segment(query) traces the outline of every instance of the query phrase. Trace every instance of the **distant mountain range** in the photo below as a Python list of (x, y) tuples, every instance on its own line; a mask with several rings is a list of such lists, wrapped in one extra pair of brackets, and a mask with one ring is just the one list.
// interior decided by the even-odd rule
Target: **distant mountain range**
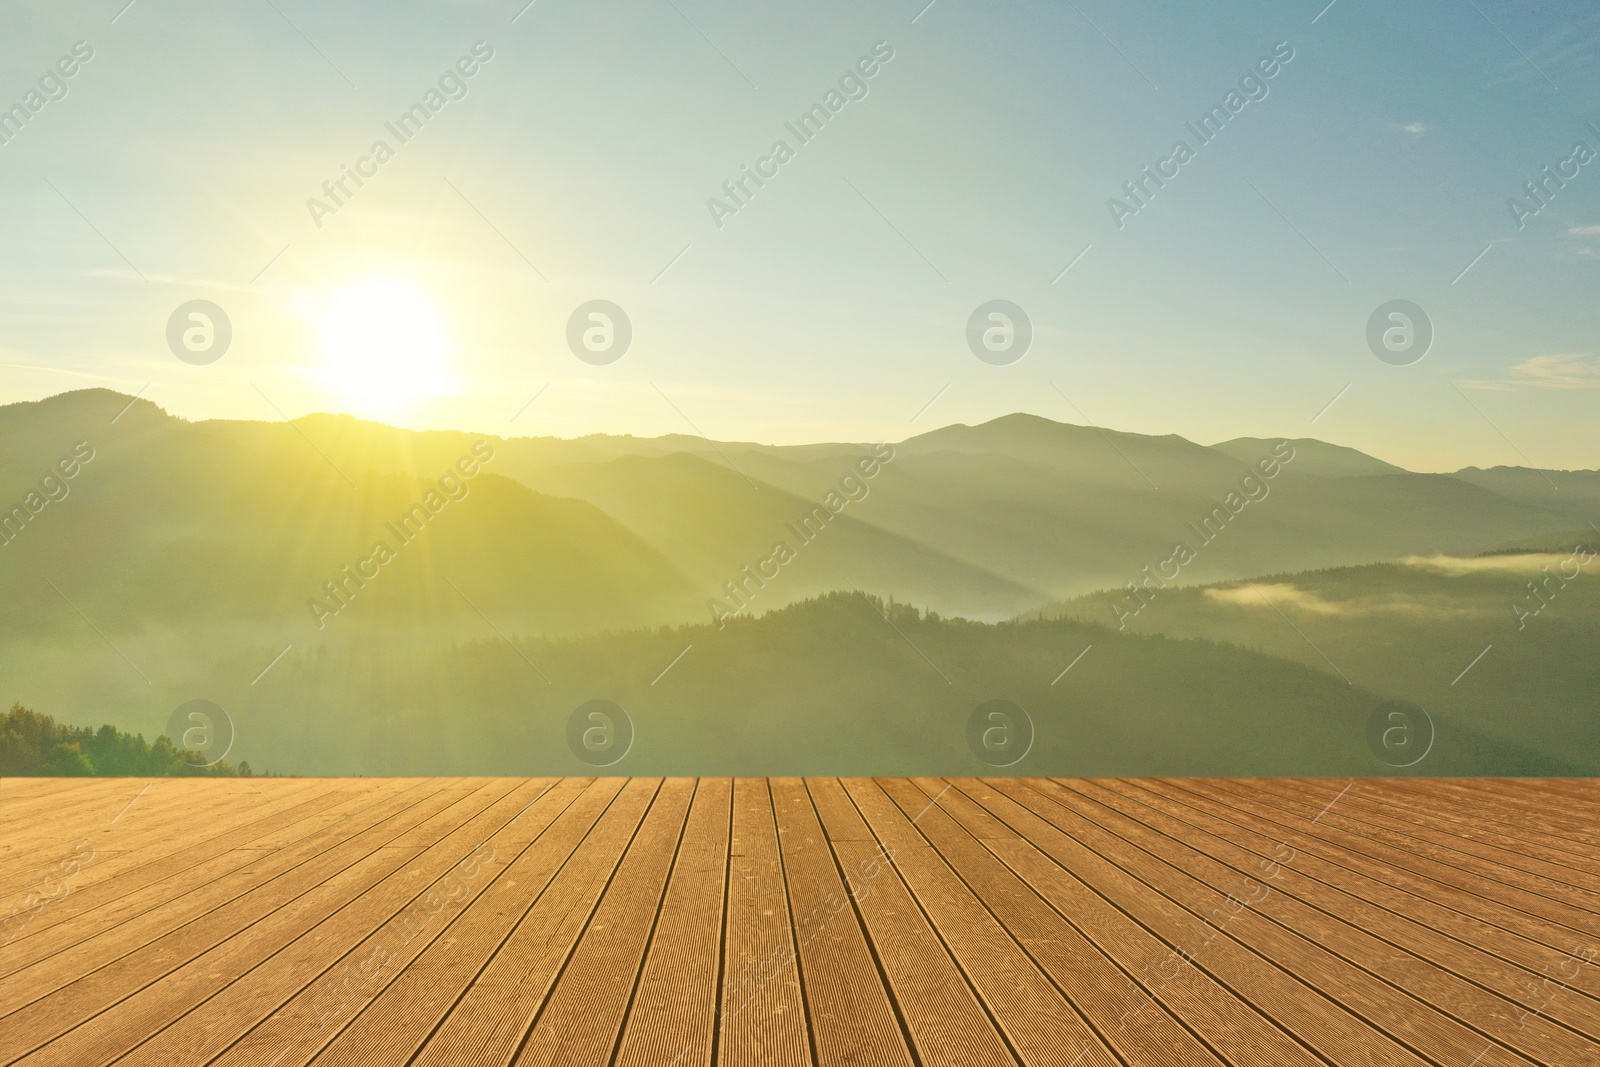
[[(1252, 580), (1159, 590), (1116, 634), (1209, 642), (1300, 664), (1364, 689), (1416, 703), (1443, 728), (1473, 732), (1588, 774), (1600, 773), (1600, 717), (1594, 712), (1600, 672), (1592, 651), (1600, 645), (1600, 535), (1591, 530), (1535, 548), (1469, 557), (1417, 557), (1398, 562), (1256, 577)], [(1031, 618), (1111, 623), (1117, 592), (1109, 589), (1030, 613)]]
[[(1600, 473), (1503, 468), (1420, 475), (1323, 441), (1237, 439), (1212, 446), (1012, 415), (977, 426), (952, 425), (901, 441), (776, 447), (684, 437), (509, 438), (454, 432), (413, 432), (328, 414), (281, 422), (188, 422), (120, 393), (93, 389), (0, 409), (0, 593), (13, 608), (0, 621), (0, 693), (63, 720), (150, 730), (198, 686), (233, 686), (217, 702), (257, 701), (274, 683), (250, 679), (269, 664), (278, 685), (345, 662), (356, 673), (337, 681), (338, 703), (299, 689), (296, 703), (373, 728), (388, 717), (447, 715), (450, 691), (477, 692), (486, 679), (448, 681), (451, 652), (479, 642), (597, 655), (664, 627), (698, 627), (702, 645), (728, 615), (773, 632), (772, 678), (836, 669), (810, 657), (829, 640), (801, 624), (836, 617), (810, 608), (779, 623), (758, 616), (836, 591), (929, 609), (938, 640), (1001, 648), (1009, 631), (940, 619), (992, 624), (1024, 614), (1066, 615), (1109, 631), (1078, 643), (1128, 642), (1104, 595), (1157, 576), (1181, 586), (1570, 542), (1600, 514)], [(1291, 659), (1349, 689), (1322, 663), (1261, 634), (1151, 607), (1132, 630), (1261, 648), (1275, 664)], [(283, 769), (353, 767), (345, 747), (312, 745), (300, 711), (285, 708), (249, 760)], [(759, 714), (763, 723), (804, 725), (806, 701), (772, 697)], [(1240, 671), (1263, 677), (1222, 645), (1206, 645), (1216, 684)], [(1519, 766), (1568, 766), (1559, 746), (1527, 741)], [(971, 698), (1006, 686), (1002, 667), (973, 661)], [(745, 666), (722, 658), (730, 700), (756, 699)], [(884, 772), (911, 772), (940, 748), (880, 741), (906, 758)], [(1382, 671), (1355, 684), (1378, 700), (1401, 692)], [(1482, 745), (1461, 744), (1457, 767), (1484, 767)], [(821, 750), (792, 768), (823, 770), (840, 762)], [(758, 746), (724, 765), (762, 771)], [(1472, 737), (1504, 735), (1476, 711)], [(1148, 766), (1208, 768), (1167, 755)], [(1284, 682), (1283, 700), (1302, 700), (1305, 684)], [(865, 694), (870, 664), (852, 666)], [(1214, 606), (1196, 589), (1180, 602)], [(378, 761), (388, 771), (421, 765)], [(951, 650), (952, 670), (970, 657)]]

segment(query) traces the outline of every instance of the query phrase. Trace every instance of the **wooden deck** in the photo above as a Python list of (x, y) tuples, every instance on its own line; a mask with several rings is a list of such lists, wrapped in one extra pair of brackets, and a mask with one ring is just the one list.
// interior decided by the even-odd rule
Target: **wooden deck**
[(1427, 780), (645, 779), (472, 779), (0, 780), (0, 1065), (509, 1065), (1083, 1065), (1466, 1067), (1600, 1064), (1600, 782)]

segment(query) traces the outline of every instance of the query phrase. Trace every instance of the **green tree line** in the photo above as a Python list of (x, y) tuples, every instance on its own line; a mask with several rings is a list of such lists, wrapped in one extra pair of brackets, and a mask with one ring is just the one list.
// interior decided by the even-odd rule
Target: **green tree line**
[(226, 760), (208, 767), (194, 754), (176, 748), (168, 737), (160, 736), (151, 744), (140, 735), (126, 734), (107, 724), (97, 729), (69, 726), (19, 705), (14, 705), (0, 723), (0, 776), (248, 776), (252, 773), (247, 762), (235, 767)]

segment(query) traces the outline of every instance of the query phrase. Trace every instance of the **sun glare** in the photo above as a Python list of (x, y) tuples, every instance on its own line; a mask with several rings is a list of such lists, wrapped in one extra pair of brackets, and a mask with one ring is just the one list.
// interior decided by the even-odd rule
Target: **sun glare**
[(411, 408), (451, 389), (450, 348), (440, 315), (426, 295), (409, 282), (386, 278), (372, 278), (334, 290), (318, 314), (319, 361), (314, 378), (326, 389), (342, 398), (356, 414), (391, 421), (401, 420)]

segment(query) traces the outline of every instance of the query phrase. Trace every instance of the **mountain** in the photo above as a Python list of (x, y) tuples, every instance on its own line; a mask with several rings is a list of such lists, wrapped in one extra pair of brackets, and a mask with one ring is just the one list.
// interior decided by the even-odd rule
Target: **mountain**
[[(1369, 456), (1357, 450), (1307, 438), (1296, 438), (1289, 441), (1296, 454), (1297, 472), (1313, 474), (1325, 478), (1409, 474), (1404, 469)], [(1277, 441), (1258, 438), (1242, 437), (1210, 446), (1214, 450), (1246, 463), (1253, 462), (1254, 458), (1269, 453)]]
[[(291, 425), (187, 423), (140, 402), (112, 423), (127, 399), (99, 391), (58, 398), (48, 421), (33, 407), (0, 409), (0, 445), (6, 457), (0, 501), (46, 501), (0, 548), (0, 595), (31, 610), (0, 617), (0, 634), (34, 637), (79, 631), (90, 621), (109, 635), (244, 622), (290, 641), (312, 641), (353, 624), (383, 628), (422, 626), (463, 636), (484, 632), (484, 614), (513, 630), (563, 632), (650, 625), (680, 618), (694, 594), (687, 577), (659, 552), (588, 503), (539, 493), (492, 472), (492, 444), (475, 455), (467, 435), (404, 474), (353, 464), (336, 467)], [(50, 501), (38, 484), (76, 445), (88, 456), (72, 478), (52, 478), (62, 499)], [(464, 460), (474, 475), (465, 479), (453, 464)]]
[(1582, 520), (1582, 525), (1587, 525), (1600, 515), (1600, 471), (1549, 471), (1529, 468), (1500, 466), (1486, 470), (1472, 467), (1456, 472), (1456, 478), (1495, 493), (1502, 497), (1525, 505), (1564, 512)]
[[(900, 442), (861, 513), (863, 520), (1057, 599), (1136, 580), (1144, 568), (1170, 556), (1177, 541), (1191, 544), (1197, 557), (1185, 570), (1185, 581), (1205, 581), (1270, 572), (1371, 562), (1432, 551), (1477, 551), (1511, 540), (1568, 530), (1574, 525), (1570, 514), (1533, 501), (1513, 500), (1454, 476), (1410, 473), (1350, 450), (1313, 441), (1273, 442), (1242, 439), (1211, 449), (1174, 437), (1153, 437), (1058, 424), (1034, 416), (1012, 415), (977, 427), (950, 426)], [(752, 476), (803, 494), (817, 492), (831, 472), (828, 461), (796, 462), (753, 451), (729, 455)], [(1229, 499), (1247, 499), (1251, 485), (1262, 500), (1248, 502), (1218, 535), (1204, 541), (1196, 528)], [(1260, 476), (1263, 461), (1276, 473), (1270, 478)]]
[[(1299, 663), (1331, 678), (1420, 704), (1436, 721), (1583, 768), (1583, 773), (1600, 773), (1600, 719), (1594, 715), (1594, 694), (1600, 691), (1600, 667), (1591, 655), (1600, 637), (1600, 538), (1593, 534), (1585, 543), (1469, 557), (1429, 556), (1390, 563), (1259, 577), (1251, 581), (1153, 589), (1143, 607), (1125, 617), (1124, 633), (1216, 642)], [(1137, 602), (1109, 591), (1051, 606), (1030, 617), (1111, 622)]]
[[(202, 698), (236, 709), (245, 757), (289, 771), (574, 770), (554, 730), (581, 701), (602, 696), (641, 709), (656, 741), (630, 769), (788, 773), (973, 771), (959, 728), (985, 700), (1013, 699), (1040, 716), (1036, 773), (1377, 773), (1361, 729), (1382, 700), (1416, 699), (1441, 721), (1431, 772), (1560, 773), (1589, 765), (1595, 729), (1584, 722), (1588, 624), (1600, 607), (1578, 580), (1535, 640), (1504, 638), (1513, 568), (1583, 532), (1600, 474), (1509, 469), (1421, 475), (1318, 440), (1237, 439), (1213, 446), (1013, 415), (978, 426), (950, 425), (901, 441), (776, 447), (684, 437), (507, 438), (452, 431), (412, 432), (332, 414), (278, 422), (184, 421), (143, 400), (94, 389), (0, 410), (0, 636), (0, 693), (61, 722), (158, 734), (175, 705)], [(1470, 686), (1438, 687), (1489, 642), (1500, 653), (1473, 668)], [(1282, 615), (1255, 607), (1241, 578), (1283, 593)], [(1130, 582), (1160, 593), (1126, 628)], [(1343, 582), (1359, 592), (1360, 610), (1333, 607)], [(1489, 559), (1433, 570), (1413, 558)], [(1092, 644), (1092, 654), (1063, 677), (1061, 667)]]
[[(886, 446), (844, 443), (778, 447), (686, 437), (503, 438), (449, 431), (414, 432), (329, 414), (285, 422), (185, 422), (142, 400), (91, 390), (0, 409), (0, 499), (17, 501), (79, 440), (97, 453), (65, 501), (45, 507), (35, 524), (63, 529), (63, 537), (21, 537), (10, 555), (45, 577), (67, 574), (115, 626), (149, 618), (232, 617), (279, 622), (315, 612), (307, 603), (480, 440), (494, 454), (421, 545), (374, 590), (359, 589), (348, 617), (372, 622), (423, 617), (464, 627), (482, 623), (466, 598), (479, 589), (506, 627), (551, 634), (712, 618), (718, 607), (762, 612), (834, 589), (862, 588), (969, 618), (997, 620), (1101, 587), (1124, 585), (1186, 543), (1195, 552), (1182, 577), (1189, 582), (1388, 560), (1415, 553), (1476, 551), (1571, 532), (1591, 493), (1600, 505), (1600, 473), (1500, 470), (1413, 474), (1355, 451), (1307, 439), (1283, 442), (1241, 438), (1208, 448), (1185, 440), (1067, 425), (1020, 413), (977, 426), (951, 425)], [(779, 543), (796, 557), (779, 568), (771, 561)], [(856, 466), (882, 447), (869, 478)], [(22, 581), (17, 568), (0, 568), (0, 582)]]
[[(855, 469), (851, 461), (836, 459), (814, 461), (815, 479), (748, 478), (716, 459), (678, 453), (660, 457), (626, 456), (604, 462), (551, 465), (522, 474), (523, 481), (543, 492), (589, 502), (657, 548), (695, 578), (704, 589), (703, 602), (715, 597), (735, 607), (724, 583), (745, 581), (755, 611), (855, 585), (957, 614), (1006, 616), (1039, 603), (1042, 592), (903, 533), (885, 529), (860, 516), (872, 516), (880, 482), (890, 477), (893, 461), (872, 478), (854, 477), (863, 499), (852, 502), (838, 482)], [(770, 557), (779, 542), (792, 548), (797, 558), (761, 587), (740, 577), (743, 568)], [(831, 493), (844, 504), (838, 514), (818, 505)], [(772, 464), (752, 464), (751, 474), (773, 473)], [(794, 485), (796, 492), (779, 487), (781, 481)]]
[[(175, 701), (201, 691), (231, 715), (239, 754), (254, 766), (321, 774), (593, 774), (569, 744), (569, 723), (592, 700), (612, 701), (629, 716), (631, 745), (605, 774), (1069, 774), (1373, 775), (1395, 773), (1366, 746), (1366, 725), (1385, 697), (1289, 659), (1206, 642), (1121, 634), (1069, 620), (992, 625), (944, 619), (853, 593), (841, 592), (752, 619), (576, 638), (487, 639), (418, 650), (376, 641), (350, 642), (322, 651), (293, 649), (256, 685), (248, 678), (259, 665), (234, 658), (189, 658), (187, 676), (158, 684), (115, 709), (131, 728), (157, 733)], [(1426, 773), (1570, 774), (1576, 764), (1452, 724), (1441, 728)], [(974, 713), (998, 699), (1022, 708), (1032, 724), (1030, 745), (1009, 768), (980, 760), (968, 739)], [(103, 712), (83, 674), (117, 669), (112, 655), (86, 651), (79, 673), (56, 678), (53, 693), (31, 698), (80, 708), (87, 722)]]

